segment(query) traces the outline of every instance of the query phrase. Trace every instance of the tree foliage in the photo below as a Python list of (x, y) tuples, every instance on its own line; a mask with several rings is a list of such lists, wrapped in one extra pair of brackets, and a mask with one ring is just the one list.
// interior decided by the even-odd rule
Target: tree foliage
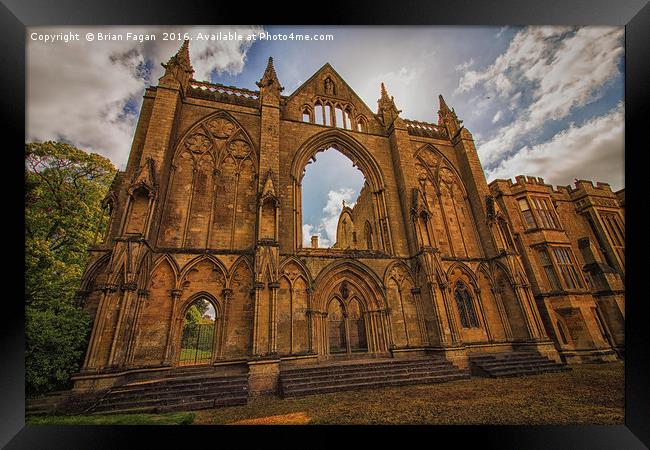
[(212, 320), (205, 319), (203, 318), (210, 308), (212, 310), (214, 309), (210, 303), (206, 300), (202, 299), (198, 299), (187, 310), (185, 318), (187, 323), (193, 324), (206, 323), (207, 320), (207, 323), (213, 322)]
[(109, 160), (99, 155), (87, 153), (68, 144), (50, 141), (42, 143), (27, 143), (25, 148), (25, 285), (27, 350), (26, 357), (26, 383), (28, 395), (65, 387), (71, 374), (77, 371), (85, 350), (91, 319), (88, 314), (75, 304), (75, 293), (79, 286), (86, 263), (88, 248), (93, 243), (99, 224), (104, 213), (101, 204), (116, 174), (116, 169)]

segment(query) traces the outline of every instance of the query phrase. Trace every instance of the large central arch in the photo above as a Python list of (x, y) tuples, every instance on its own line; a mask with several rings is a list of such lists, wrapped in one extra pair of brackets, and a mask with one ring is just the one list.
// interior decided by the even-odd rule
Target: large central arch
[(360, 170), (371, 188), (376, 224), (379, 231), (378, 238), (384, 249), (389, 254), (393, 254), (392, 234), (387, 212), (387, 206), (385, 196), (385, 180), (379, 165), (371, 153), (362, 144), (345, 132), (337, 129), (328, 129), (309, 138), (300, 146), (294, 155), (291, 166), (291, 177), (293, 185), (294, 237), (294, 249), (302, 248), (302, 181), (306, 167), (314, 158), (316, 154), (331, 148), (340, 152), (351, 160), (354, 166)]

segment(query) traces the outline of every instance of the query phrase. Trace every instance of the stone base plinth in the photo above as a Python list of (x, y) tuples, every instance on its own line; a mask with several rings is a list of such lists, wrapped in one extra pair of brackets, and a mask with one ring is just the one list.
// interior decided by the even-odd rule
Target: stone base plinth
[(263, 360), (249, 361), (248, 364), (249, 388), (249, 393), (252, 395), (257, 395), (265, 393), (276, 393), (278, 389), (280, 370), (280, 359), (267, 359)]

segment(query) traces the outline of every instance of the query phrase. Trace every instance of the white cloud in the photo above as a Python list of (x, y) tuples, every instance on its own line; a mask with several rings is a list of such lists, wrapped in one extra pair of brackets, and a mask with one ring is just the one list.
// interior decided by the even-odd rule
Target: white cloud
[(467, 61), (463, 62), (463, 63), (456, 66), (456, 71), (460, 71), (461, 72), (466, 70), (473, 66), (475, 62), (473, 58), (471, 58)]
[(494, 116), (492, 120), (492, 123), (496, 123), (501, 119), (502, 115), (502, 111), (500, 109)]
[(343, 208), (343, 200), (349, 208), (355, 207), (351, 200), (355, 200), (356, 194), (355, 190), (351, 188), (341, 188), (337, 190), (330, 190), (328, 193), (328, 199), (326, 204), (322, 211), (319, 225), (303, 224), (302, 228), (303, 240), (303, 247), (311, 247), (311, 236), (315, 235), (319, 235), (319, 247), (331, 247), (336, 241), (336, 235), (338, 220)]
[(533, 101), (517, 115), (517, 119), (498, 130), (495, 136), (480, 146), (478, 151), (483, 163), (489, 165), (496, 162), (502, 155), (511, 151), (518, 141), (530, 133), (540, 129), (547, 121), (565, 118), (574, 110), (598, 98), (603, 88), (618, 72), (617, 64), (623, 53), (622, 40), (624, 33), (623, 27), (585, 27), (575, 31), (566, 27), (528, 27), (517, 33), (504, 53), (498, 57), (492, 65), (482, 71), (469, 71), (462, 76), (456, 91), (462, 93), (476, 88), (509, 100), (512, 108), (516, 106), (524, 89), (531, 89)]
[(487, 172), (487, 176), (490, 181), (499, 178), (510, 178), (514, 175), (522, 174), (543, 177), (546, 183), (557, 185), (572, 184), (573, 179), (588, 179), (594, 181), (608, 182), (614, 191), (624, 187), (624, 108), (622, 102), (616, 107), (603, 116), (593, 118), (579, 126), (573, 124), (568, 128), (558, 133), (547, 141), (531, 147), (527, 146), (511, 157), (501, 162), (499, 166)]
[[(136, 33), (158, 33), (159, 41), (140, 43), (133, 41), (85, 41), (49, 44), (27, 40), (27, 124), (26, 141), (58, 140), (63, 139), (83, 149), (105, 155), (121, 168), (125, 167), (137, 120), (136, 110), (126, 115), (123, 108), (130, 102), (139, 110), (146, 85), (155, 84), (164, 71), (160, 64), (168, 60), (180, 47), (181, 41), (162, 41), (162, 31), (171, 31), (157, 27), (94, 28), (84, 27), (74, 31), (83, 35), (87, 32), (116, 33), (130, 31)], [(234, 41), (193, 41), (189, 46), (196, 79), (209, 79), (213, 70), (236, 74), (242, 72), (250, 43)], [(71, 29), (37, 27), (29, 31), (55, 33)], [(146, 60), (152, 61), (148, 82), (144, 78)], [(189, 28), (183, 31), (200, 30), (204, 32), (224, 29)], [(229, 29), (243, 32), (259, 30), (242, 27)]]

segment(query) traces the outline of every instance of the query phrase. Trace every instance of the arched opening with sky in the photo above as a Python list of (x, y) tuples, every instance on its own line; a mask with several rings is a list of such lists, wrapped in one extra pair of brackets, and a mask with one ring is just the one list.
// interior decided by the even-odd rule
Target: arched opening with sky
[(302, 182), (302, 228), (303, 248), (309, 248), (311, 244), (311, 236), (318, 236), (318, 248), (331, 248), (337, 241), (337, 227), (340, 215), (343, 209), (343, 203), (351, 208), (354, 206), (365, 181), (364, 175), (358, 168), (354, 166), (351, 160), (334, 148), (329, 148), (313, 156), (315, 160), (306, 166), (305, 173)]

